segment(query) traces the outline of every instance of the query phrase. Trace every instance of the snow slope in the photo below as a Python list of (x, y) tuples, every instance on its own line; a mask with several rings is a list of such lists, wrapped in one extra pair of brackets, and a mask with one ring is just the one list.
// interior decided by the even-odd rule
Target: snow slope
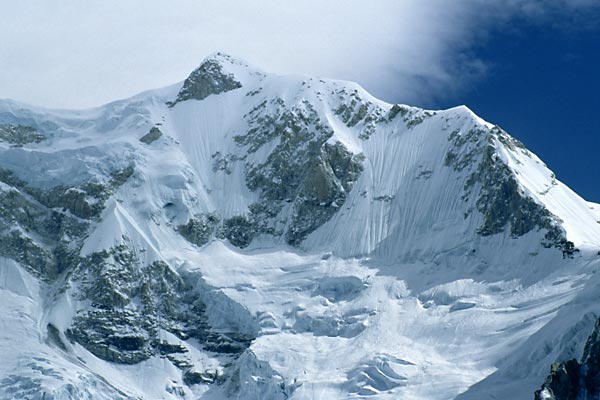
[[(556, 179), (542, 161), (499, 128), (482, 120), (463, 106), (439, 112), (380, 102), (354, 83), (306, 77), (269, 75), (232, 57), (218, 53), (209, 57), (185, 82), (85, 111), (46, 110), (7, 100), (0, 101), (0, 126), (31, 127), (46, 139), (19, 144), (0, 134), (0, 166), (2, 173), (3, 239), (14, 230), (54, 256), (56, 273), (41, 273), (24, 241), (0, 242), (0, 308), (5, 317), (0, 322), (0, 395), (7, 398), (84, 399), (88, 398), (323, 399), (455, 399), (533, 398), (553, 362), (578, 357), (596, 319), (600, 239), (599, 206), (585, 201)], [(210, 337), (225, 335), (242, 348), (232, 355), (223, 346), (183, 332), (193, 323), (176, 318), (149, 328), (133, 318), (109, 328), (116, 339), (141, 336), (143, 348), (116, 342), (100, 350), (84, 340), (94, 327), (109, 323), (97, 315), (141, 315), (148, 310), (141, 282), (152, 290), (154, 308), (165, 302), (187, 310), (189, 296), (202, 302), (201, 316)], [(53, 236), (30, 222), (39, 216), (31, 210), (85, 224), (86, 229)], [(64, 242), (79, 259), (62, 268), (54, 246)], [(43, 197), (71, 190), (82, 194), (84, 200), (63, 195), (60, 202)], [(106, 304), (94, 283), (106, 281), (106, 292), (117, 293)], [(185, 350), (162, 351), (156, 340)], [(162, 134), (152, 140), (145, 136), (155, 127)], [(87, 204), (98, 204), (98, 213), (88, 211)], [(90, 181), (104, 189), (90, 190)], [(173, 317), (159, 312), (159, 320)]]

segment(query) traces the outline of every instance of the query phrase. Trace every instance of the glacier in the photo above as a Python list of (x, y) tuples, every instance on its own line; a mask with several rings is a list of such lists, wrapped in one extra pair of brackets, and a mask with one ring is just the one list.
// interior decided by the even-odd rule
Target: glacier
[(0, 398), (19, 399), (532, 399), (555, 363), (579, 357), (598, 317), (600, 249), (600, 205), (586, 201), (560, 182), (539, 158), (501, 128), (481, 119), (465, 106), (431, 111), (379, 101), (355, 83), (304, 76), (270, 74), (229, 55), (217, 52), (205, 59), (185, 81), (88, 110), (52, 110), (0, 99), (0, 235)]

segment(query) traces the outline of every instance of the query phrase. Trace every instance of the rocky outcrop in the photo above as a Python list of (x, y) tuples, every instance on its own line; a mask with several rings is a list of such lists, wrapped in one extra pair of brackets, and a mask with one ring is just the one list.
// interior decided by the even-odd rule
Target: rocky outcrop
[(177, 230), (186, 240), (198, 246), (203, 246), (209, 242), (212, 238), (228, 239), (230, 243), (237, 247), (242, 248), (247, 247), (255, 236), (261, 232), (258, 220), (251, 219), (244, 215), (237, 215), (222, 221), (217, 215), (213, 213), (198, 215), (192, 218), (185, 224), (178, 227)]
[(46, 140), (46, 136), (41, 134), (34, 128), (29, 126), (9, 124), (0, 124), (0, 140), (11, 144), (15, 146), (21, 146), (32, 143), (39, 143)]
[[(340, 143), (331, 144), (326, 141), (333, 135), (332, 129), (320, 119), (314, 107), (309, 102), (303, 102), (290, 108), (286, 107), (283, 99), (271, 100), (271, 105), (276, 107), (277, 111), (273, 113), (267, 113), (267, 102), (262, 103), (247, 115), (250, 128), (246, 134), (235, 138), (236, 142), (253, 154), (265, 145), (274, 141), (278, 143), (263, 163), (246, 163), (246, 182), (249, 189), (260, 193), (261, 199), (250, 208), (250, 220), (261, 221), (255, 225), (259, 231), (279, 235), (283, 234), (289, 244), (298, 245), (312, 232), (331, 218), (344, 203), (348, 194), (362, 171), (363, 154), (353, 154)], [(279, 223), (281, 211), (291, 209), (292, 214), (291, 221), (287, 225)]]
[[(283, 236), (288, 244), (299, 246), (308, 235), (326, 222), (341, 208), (363, 169), (364, 155), (351, 153), (341, 142), (329, 143), (334, 132), (329, 125), (322, 121), (315, 109), (308, 101), (288, 107), (282, 99), (274, 99), (260, 104), (245, 116), (249, 127), (245, 134), (234, 137), (235, 142), (246, 151), (246, 155), (213, 153), (213, 171), (231, 174), (232, 163), (245, 161), (245, 178), (247, 187), (260, 195), (259, 200), (249, 206), (247, 213), (221, 220), (216, 214), (197, 215), (176, 230), (189, 241), (199, 246), (206, 244), (213, 237), (227, 239), (234, 245), (241, 248), (247, 247), (255, 237), (261, 234)], [(251, 162), (246, 159), (267, 145), (273, 145), (272, 149), (263, 162)], [(274, 106), (276, 111), (269, 111), (269, 106)]]
[(371, 102), (364, 99), (360, 96), (357, 90), (350, 92), (344, 88), (336, 92), (340, 100), (340, 105), (333, 111), (344, 123), (347, 127), (351, 128), (360, 125), (360, 132), (359, 137), (364, 140), (368, 139), (371, 135), (375, 133), (377, 129), (377, 123), (380, 122), (385, 111)]
[(585, 346), (583, 356), (580, 363), (574, 359), (563, 362), (553, 364), (550, 373), (546, 379), (540, 390), (536, 391), (535, 396), (535, 400), (595, 400), (600, 399), (600, 318), (596, 323), (595, 329), (588, 339)]
[(390, 121), (394, 120), (398, 116), (400, 116), (405, 124), (409, 129), (414, 127), (424, 122), (428, 118), (433, 117), (437, 113), (433, 111), (429, 111), (421, 109), (414, 107), (410, 107), (405, 105), (395, 104), (389, 111), (385, 120)]
[(220, 220), (216, 214), (201, 214), (203, 215), (198, 215), (192, 218), (185, 224), (178, 226), (177, 231), (190, 242), (198, 246), (202, 246), (208, 243), (210, 239), (214, 236), (218, 223), (219, 225)]
[[(475, 196), (475, 207), (483, 217), (483, 221), (477, 232), (480, 236), (491, 236), (509, 230), (511, 237), (516, 238), (524, 235), (533, 230), (542, 230), (546, 232), (542, 246), (560, 248), (565, 256), (572, 256), (577, 250), (566, 239), (565, 232), (560, 226), (560, 221), (543, 206), (524, 193), (512, 171), (500, 158), (497, 153), (497, 146), (519, 147), (524, 149), (522, 144), (509, 136), (506, 132), (496, 126), (492, 128), (480, 127), (471, 129), (463, 133), (457, 130), (451, 133), (449, 137), (452, 147), (445, 156), (444, 164), (457, 171), (468, 170), (470, 174), (464, 186), (464, 192), (462, 197), (465, 202)], [(465, 214), (465, 218), (474, 210), (469, 208)]]
[(313, 160), (307, 170), (294, 203), (294, 212), (291, 225), (286, 234), (286, 238), (289, 244), (297, 245), (312, 232), (329, 220), (339, 209), (344, 203), (354, 183), (358, 178), (363, 169), (362, 164), (363, 159), (362, 155), (355, 155), (351, 153), (339, 142), (334, 145), (324, 144), (318, 157)]
[(134, 167), (131, 165), (123, 169), (112, 171), (104, 183), (96, 182), (86, 182), (80, 185), (74, 186), (61, 185), (50, 188), (43, 188), (33, 187), (16, 177), (10, 170), (0, 169), (0, 181), (14, 187), (15, 189), (32, 198), (45, 207), (55, 209), (60, 207), (64, 211), (68, 211), (75, 216), (81, 219), (87, 220), (98, 217), (104, 208), (105, 201), (134, 174)]
[(100, 216), (106, 201), (116, 189), (125, 183), (135, 170), (132, 166), (119, 170), (113, 171), (104, 183), (89, 182), (75, 187), (61, 186), (45, 189), (33, 187), (15, 176), (11, 171), (0, 168), (0, 255), (16, 260), (26, 267), (32, 274), (46, 280), (52, 280), (60, 273), (77, 264), (77, 255), (91, 223)]
[(141, 142), (149, 145), (157, 140), (161, 137), (162, 137), (162, 132), (157, 126), (153, 126), (149, 131), (148, 133), (147, 133), (139, 139)]
[(175, 101), (168, 103), (171, 107), (180, 102), (192, 99), (198, 100), (202, 100), (211, 95), (215, 95), (237, 89), (242, 87), (241, 83), (237, 80), (234, 75), (227, 73), (223, 70), (223, 66), (216, 57), (206, 60), (195, 70), (188, 76), (179, 92)]
[(79, 310), (71, 327), (66, 330), (65, 335), (70, 340), (80, 344), (99, 358), (117, 363), (134, 364), (156, 355), (166, 356), (176, 366), (184, 370), (194, 367), (183, 357), (171, 357), (175, 354), (188, 352), (187, 346), (179, 343), (172, 343), (161, 339), (160, 331), (169, 332), (182, 341), (192, 338), (207, 351), (236, 357), (248, 347), (253, 338), (244, 333), (216, 331), (211, 328), (206, 312), (206, 307), (199, 294), (164, 262), (156, 261), (148, 265), (142, 263), (137, 254), (126, 241), (106, 251), (94, 253), (80, 260), (71, 277), (71, 282), (80, 288), (79, 299), (91, 302), (91, 307)]

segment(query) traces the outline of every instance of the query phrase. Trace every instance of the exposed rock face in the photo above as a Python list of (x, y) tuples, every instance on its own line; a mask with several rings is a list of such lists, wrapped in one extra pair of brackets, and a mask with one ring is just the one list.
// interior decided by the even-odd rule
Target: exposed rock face
[(157, 126), (153, 126), (148, 133), (141, 137), (140, 140), (142, 142), (149, 145), (157, 140), (161, 137), (162, 137), (162, 132)]
[[(483, 221), (477, 232), (482, 236), (494, 235), (509, 229), (512, 237), (517, 238), (535, 229), (546, 230), (544, 246), (560, 248), (566, 254), (571, 255), (577, 250), (569, 246), (558, 219), (544, 207), (526, 195), (520, 187), (512, 171), (498, 156), (496, 146), (503, 145), (512, 148), (518, 147), (528, 153), (521, 143), (512, 138), (497, 126), (490, 129), (481, 127), (459, 135), (457, 131), (451, 133), (449, 137), (453, 147), (446, 155), (444, 163), (458, 171), (467, 170), (472, 171), (464, 187), (463, 200), (468, 201), (471, 196), (477, 196), (476, 208), (483, 216)], [(467, 210), (465, 217), (473, 210)]]
[[(185, 81), (175, 101), (169, 104), (172, 106), (179, 102), (191, 99), (202, 100), (211, 95), (230, 91), (242, 87), (241, 83), (231, 74), (225, 73), (221, 64), (216, 58), (205, 60), (196, 70), (191, 73)], [(217, 54), (217, 56), (226, 57), (226, 56)]]
[(541, 389), (535, 393), (535, 400), (595, 400), (600, 399), (600, 318), (596, 323), (595, 329), (588, 339), (585, 346), (583, 356), (580, 363), (574, 359), (552, 365), (551, 371)]
[(351, 153), (339, 142), (334, 145), (324, 144), (321, 149), (321, 153), (309, 166), (294, 203), (294, 212), (291, 226), (286, 234), (287, 242), (293, 245), (299, 243), (308, 235), (330, 219), (344, 203), (347, 196), (363, 169), (362, 164), (363, 159), (362, 155), (355, 155)]
[(208, 243), (210, 239), (214, 236), (217, 226), (221, 220), (214, 214), (203, 214), (190, 219), (186, 224), (182, 225), (177, 228), (178, 232), (190, 242), (195, 244), (198, 246), (202, 246)]
[[(321, 120), (313, 106), (306, 101), (290, 109), (286, 108), (284, 101), (279, 98), (270, 102), (278, 110), (273, 113), (268, 112), (267, 102), (262, 103), (247, 115), (250, 128), (246, 134), (235, 138), (238, 143), (246, 148), (250, 153), (254, 153), (269, 143), (277, 143), (264, 162), (259, 164), (246, 163), (246, 183), (251, 190), (260, 192), (261, 200), (251, 207), (251, 219), (261, 222), (253, 224), (261, 231), (270, 231), (276, 234), (284, 234), (287, 242), (296, 246), (309, 234), (331, 218), (342, 205), (362, 170), (363, 155), (350, 153), (341, 143), (330, 144), (326, 141), (333, 135), (333, 131)], [(292, 221), (287, 228), (277, 224), (276, 220), (281, 211), (290, 207), (293, 211)]]
[[(199, 294), (165, 263), (160, 261), (144, 266), (129, 245), (125, 243), (104, 252), (94, 253), (80, 260), (70, 280), (82, 288), (79, 299), (91, 301), (91, 308), (78, 311), (72, 327), (65, 332), (69, 339), (79, 343), (99, 358), (118, 363), (135, 364), (154, 355), (165, 355), (189, 352), (186, 347), (176, 343), (170, 343), (160, 339), (160, 331), (170, 332), (181, 340), (192, 338), (200, 343), (209, 351), (236, 356), (245, 350), (253, 338), (239, 333), (218, 333), (213, 331), (205, 314), (206, 307)], [(192, 366), (175, 357), (172, 361), (176, 366), (186, 369)]]
[(39, 133), (35, 128), (23, 125), (5, 124), (0, 124), (0, 141), (4, 141), (17, 146), (22, 146), (31, 143), (39, 143), (46, 140), (46, 136)]
[(339, 97), (341, 101), (339, 106), (334, 111), (337, 116), (344, 122), (347, 127), (351, 128), (360, 124), (362, 125), (359, 137), (364, 140), (368, 139), (371, 135), (375, 133), (377, 129), (377, 124), (382, 121), (384, 110), (377, 106), (371, 102), (361, 98), (357, 90), (350, 93), (343, 88), (336, 93)]
[(415, 127), (425, 121), (426, 119), (434, 116), (436, 112), (428, 111), (413, 107), (408, 107), (410, 106), (396, 104), (392, 107), (388, 113), (387, 118), (388, 121), (392, 121), (399, 115), (407, 127), (407, 128), (411, 128)]
[[(17, 260), (27, 267), (31, 273), (44, 279), (51, 279), (68, 267), (71, 252), (77, 247), (88, 227), (88, 223), (63, 211), (56, 210), (45, 205), (34, 196), (37, 192), (23, 185), (10, 174), (4, 172), (5, 187), (0, 189), (0, 255)], [(11, 187), (6, 182), (17, 184)]]
[(0, 169), (0, 181), (4, 186), (0, 188), (0, 255), (15, 259), (27, 267), (31, 273), (46, 280), (54, 279), (58, 274), (73, 266), (76, 261), (76, 257), (84, 239), (90, 223), (99, 216), (104, 207), (104, 203), (116, 189), (124, 183), (135, 172), (132, 166), (122, 170), (111, 172), (106, 184), (90, 182), (77, 187), (58, 186), (48, 189), (36, 188), (19, 179), (9, 170)]
[(235, 216), (224, 221), (223, 225), (220, 232), (222, 238), (226, 238), (234, 245), (241, 248), (247, 247), (251, 242), (255, 235), (260, 231), (258, 227), (258, 221), (249, 220), (246, 216), (240, 215), (242, 216)]

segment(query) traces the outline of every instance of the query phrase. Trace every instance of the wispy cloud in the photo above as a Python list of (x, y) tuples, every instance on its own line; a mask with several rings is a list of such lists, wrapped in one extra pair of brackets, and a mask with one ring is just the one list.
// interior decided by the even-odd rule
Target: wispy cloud
[(148, 88), (166, 85), (182, 79), (210, 52), (221, 50), (237, 55), (270, 71), (285, 73), (302, 73), (357, 81), (380, 98), (419, 104), (466, 88), (486, 73), (487, 63), (473, 56), (471, 50), (496, 29), (506, 29), (514, 20), (525, 19), (552, 23), (581, 15), (598, 4), (596, 0), (506, 0), (500, 1), (470, 0), (458, 1), (380, 0), (376, 1), (350, 0), (308, 0), (293, 2), (265, 0), (251, 2), (226, 0), (116, 1), (49, 0), (42, 2), (25, 0), (5, 5), (0, 18), (0, 96), (53, 107), (86, 107), (127, 96)]

